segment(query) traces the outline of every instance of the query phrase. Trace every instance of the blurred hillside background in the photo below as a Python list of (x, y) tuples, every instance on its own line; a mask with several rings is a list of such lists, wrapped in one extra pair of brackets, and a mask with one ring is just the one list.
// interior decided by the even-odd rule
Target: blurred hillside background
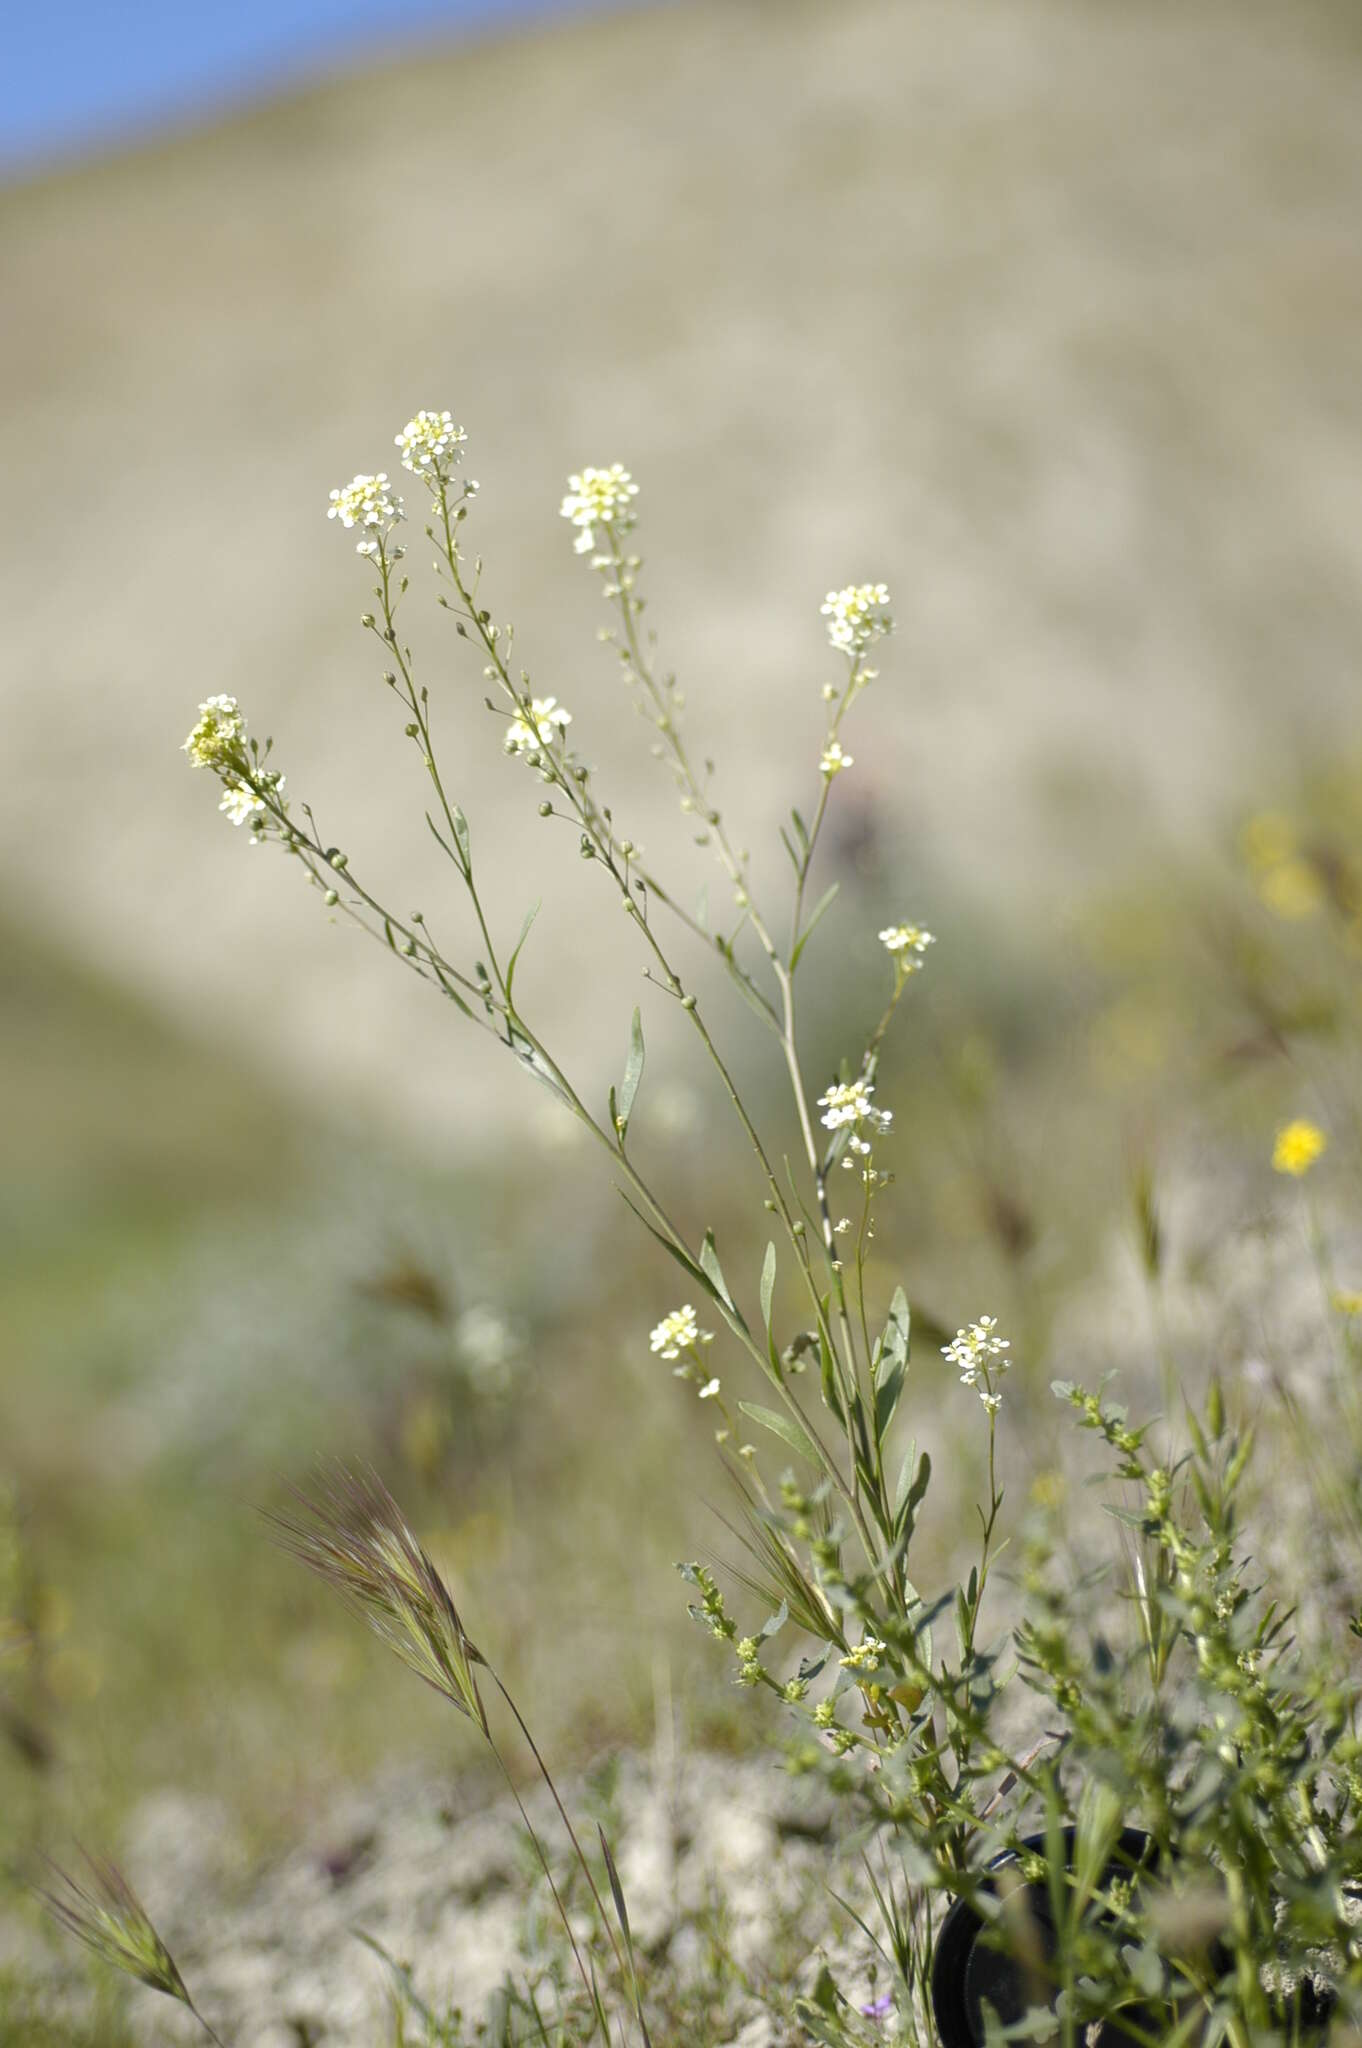
[[(1345, 1), (673, 0), (500, 28), (357, 59), (349, 45), (230, 113), (26, 172), (0, 189), (4, 805), (0, 805), (1, 1479), (7, 1485), (0, 1803), (15, 1842), (110, 1830), (161, 1786), (194, 1786), (269, 1845), (388, 1754), (448, 1751), (438, 1704), (399, 1684), (264, 1541), (252, 1511), (325, 1450), (371, 1454), (402, 1489), (564, 1752), (646, 1730), (669, 1698), (709, 1740), (728, 1739), (729, 1709), (669, 1568), (714, 1539), (706, 1437), (646, 1346), (676, 1284), (520, 1074), (228, 825), (178, 749), (204, 696), (235, 693), (320, 823), (402, 906), (446, 901), (406, 748), (358, 622), (368, 583), (325, 503), (356, 470), (398, 469), (392, 437), (415, 408), (449, 406), (467, 428), (488, 597), (540, 689), (566, 700), (621, 822), (697, 891), (708, 877), (600, 648), (601, 597), (556, 511), (568, 471), (620, 459), (636, 474), (652, 615), (761, 886), (779, 882), (778, 820), (815, 785), (828, 587), (883, 577), (900, 625), (857, 717), (824, 865), (846, 902), (818, 938), (807, 1069), (820, 1076), (859, 1045), (885, 973), (877, 926), (912, 916), (940, 934), (885, 1092), (903, 1133), (893, 1239), (926, 1331), (991, 1306), (1009, 1316), (1037, 1405), (1083, 1290), (1113, 1269), (1145, 1171), (1229, 1161), (1230, 1207), (1270, 1208), (1263, 1133), (1313, 1092), (1357, 1006), (1358, 649), (1362, 647), (1361, 14)], [(640, 980), (617, 913), (500, 748), (478, 665), (422, 591), (419, 541), (407, 623), (502, 928), (542, 896), (523, 997), (593, 1100), (619, 1075)], [(689, 1222), (716, 1224), (751, 1285), (760, 1262), (749, 1185), (703, 1076), (645, 1000), (651, 1055), (639, 1127)], [(1139, 1314), (1108, 1333), (1115, 1357), (1145, 1341)]]

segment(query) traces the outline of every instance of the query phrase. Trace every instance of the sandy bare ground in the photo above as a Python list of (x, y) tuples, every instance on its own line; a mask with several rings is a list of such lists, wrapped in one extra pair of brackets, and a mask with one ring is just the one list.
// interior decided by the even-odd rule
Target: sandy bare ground
[[(1002, 897), (1039, 933), (1097, 876), (1121, 871), (1170, 829), (1195, 840), (1244, 797), (1271, 798), (1295, 762), (1354, 739), (1362, 641), (1362, 25), (1351, 7), (1078, 0), (695, 0), (536, 38), (442, 53), (0, 196), (7, 315), (2, 328), (4, 889), (64, 942), (111, 963), (174, 1011), (318, 1090), (394, 1105), (438, 1138), (488, 1135), (519, 1082), (414, 985), (329, 927), (279, 859), (235, 836), (176, 750), (199, 698), (237, 693), (326, 832), (451, 936), (458, 927), (420, 819), (414, 764), (356, 616), (363, 573), (323, 512), (330, 486), (359, 469), (395, 466), (392, 434), (417, 405), (452, 405), (472, 432), (490, 602), (514, 620), (536, 684), (572, 705), (618, 810), (661, 853), (670, 807), (594, 642), (601, 602), (555, 513), (564, 473), (586, 461), (626, 460), (645, 485), (643, 547), (668, 649), (760, 858), (791, 794), (807, 799), (827, 668), (816, 607), (825, 588), (866, 575), (893, 585), (903, 633), (850, 744), (861, 758), (838, 792), (881, 836), (872, 910), (932, 917), (921, 873)], [(412, 629), (495, 901), (507, 922), (551, 897), (526, 978), (601, 1085), (618, 1063), (636, 982), (617, 911), (555, 829), (534, 818), (538, 790), (500, 758), (478, 670), (432, 607)], [(602, 979), (620, 995), (619, 1047), (589, 1028)]]

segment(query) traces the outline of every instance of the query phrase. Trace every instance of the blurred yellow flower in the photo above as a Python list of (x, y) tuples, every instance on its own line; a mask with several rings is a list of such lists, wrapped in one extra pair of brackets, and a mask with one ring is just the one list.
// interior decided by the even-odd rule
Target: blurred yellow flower
[(1259, 872), (1285, 861), (1295, 853), (1295, 834), (1291, 819), (1281, 812), (1262, 812), (1250, 819), (1241, 832), (1241, 848), (1248, 865)]
[(1260, 875), (1258, 889), (1261, 900), (1280, 917), (1293, 920), (1308, 918), (1318, 912), (1324, 902), (1324, 885), (1316, 868), (1304, 858), (1296, 857), (1283, 861)]
[(1278, 1129), (1271, 1162), (1275, 1171), (1297, 1177), (1304, 1176), (1326, 1148), (1328, 1141), (1324, 1131), (1307, 1120), (1297, 1119)]
[(1362, 1291), (1341, 1289), (1335, 1291), (1332, 1296), (1332, 1304), (1339, 1313), (1352, 1317), (1362, 1317)]

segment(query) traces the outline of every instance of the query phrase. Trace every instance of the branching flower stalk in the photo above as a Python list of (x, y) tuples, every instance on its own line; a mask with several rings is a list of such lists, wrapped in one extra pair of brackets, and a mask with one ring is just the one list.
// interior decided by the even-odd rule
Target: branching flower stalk
[[(804, 947), (836, 892), (835, 884), (805, 922), (805, 895), (836, 772), (852, 763), (841, 754), (838, 733), (849, 706), (876, 674), (864, 657), (875, 639), (894, 630), (884, 586), (831, 593), (822, 610), (834, 617), (834, 643), (845, 654), (849, 668), (844, 686), (825, 685), (823, 695), (831, 707), (821, 760), (822, 774), (812, 825), (807, 829), (797, 810), (792, 816), (793, 835), (781, 833), (796, 876), (788, 946), (783, 954), (751, 893), (747, 856), (734, 847), (707, 784), (694, 770), (680, 727), (683, 701), (673, 675), (659, 677), (645, 648), (640, 618), (645, 604), (635, 585), (642, 557), (624, 552), (623, 535), (633, 524), (632, 508), (607, 489), (591, 496), (576, 477), (562, 512), (577, 521), (592, 513), (605, 545), (592, 561), (605, 577), (605, 596), (617, 605), (621, 630), (606, 637), (618, 646), (626, 684), (637, 687), (636, 705), (659, 735), (658, 747), (671, 762), (684, 810), (702, 820), (701, 843), (712, 844), (742, 915), (737, 932), (714, 942), (728, 971), (779, 1039), (796, 1109), (807, 1166), (813, 1176), (820, 1228), (838, 1315), (843, 1403), (850, 1409), (857, 1377), (857, 1357), (827, 1195), (827, 1164), (815, 1139), (797, 1044), (794, 979)], [(736, 946), (744, 922), (752, 928), (776, 982), (780, 1005), (773, 1006), (738, 960)], [(657, 643), (651, 629), (646, 636), (650, 647)]]
[[(645, 869), (632, 879), (633, 842), (615, 834), (610, 809), (598, 807), (590, 789), (590, 772), (551, 735), (534, 754), (534, 766), (567, 804), (569, 820), (582, 832), (582, 853), (598, 861), (619, 892), (619, 901), (639, 930), (656, 966), (658, 984), (682, 1005), (700, 1039), (757, 1158), (767, 1189), (767, 1204), (781, 1216), (820, 1321), (826, 1313), (811, 1268), (803, 1223), (792, 1213), (776, 1172), (727, 1066), (708, 1029), (695, 996), (685, 992), (680, 975), (655, 932), (646, 908), (651, 895), (675, 910), (674, 901)], [(473, 586), (466, 578), (456, 534), (467, 509), (466, 492), (451, 504), (447, 476), (431, 478), (438, 524), (426, 529), (441, 551), (437, 572), (448, 577), (459, 602), (443, 599), (464, 634), (473, 629), (488, 660), (484, 675), (502, 689), (516, 721), (535, 733), (540, 723), (527, 672), (514, 676), (509, 663), (512, 630), (502, 631), (477, 601), (482, 566), (478, 561)], [(812, 1135), (794, 1040), (792, 969), (782, 964), (759, 917), (748, 911), (785, 990), (786, 1018), (782, 1033), (810, 1163), (822, 1187), (825, 1176)], [(826, 1470), (846, 1496), (869, 1556), (875, 1548), (859, 1504), (859, 1471), (853, 1454), (849, 1487), (825, 1452)], [(842, 1365), (845, 1409), (850, 1414), (856, 1370), (838, 1264), (831, 1269), (839, 1296), (849, 1367)], [(667, 722), (687, 786), (700, 799), (674, 719)], [(737, 964), (732, 941), (718, 944), (726, 965), (749, 993), (755, 986)], [(617, 1130), (618, 1148), (634, 1188), (657, 1216), (659, 1208), (629, 1167), (622, 1132)], [(745, 1329), (732, 1323), (732, 1303), (720, 1302), (732, 1328), (765, 1371), (764, 1357)], [(783, 1386), (781, 1394), (814, 1444), (821, 1443), (812, 1421)], [(740, 873), (716, 813), (706, 821), (715, 825), (730, 874)], [(825, 1192), (820, 1192), (825, 1244), (835, 1262)], [(617, 555), (619, 538), (614, 520), (605, 526)], [(761, 1004), (771, 1024), (779, 1024), (774, 1009), (761, 997)], [(862, 673), (848, 684), (848, 697), (867, 679)], [(672, 1225), (673, 1244), (694, 1259)], [(807, 930), (792, 953), (795, 965)], [(599, 1139), (601, 1130), (588, 1118), (588, 1125)], [(557, 815), (550, 803), (541, 814)]]
[[(500, 629), (480, 601), (481, 561), (467, 576), (458, 537), (477, 486), (453, 480), (464, 437), (447, 414), (418, 414), (398, 438), (405, 464), (431, 491), (438, 571), (454, 593), (440, 596), (464, 637), (474, 636), (508, 707), (507, 751), (522, 753), (555, 795), (540, 811), (569, 817), (580, 834), (581, 851), (606, 873), (650, 954), (650, 975), (689, 1015), (760, 1164), (770, 1206), (781, 1219), (814, 1311), (823, 1398), (846, 1437), (847, 1465), (833, 1456), (795, 1390), (770, 1332), (770, 1275), (762, 1277), (766, 1345), (758, 1342), (728, 1289), (711, 1243), (690, 1247), (629, 1155), (628, 1120), (642, 1064), (641, 1026), (625, 1087), (611, 1102), (610, 1129), (594, 1117), (514, 1002), (515, 949), (502, 966), (476, 886), (466, 821), (444, 790), (431, 730), (428, 692), (415, 681), (411, 649), (399, 636), (397, 614), (409, 586), (395, 534), (406, 512), (384, 477), (365, 476), (332, 495), (331, 515), (361, 530), (358, 552), (375, 566), (377, 611), (361, 621), (380, 641), (390, 664), (383, 679), (404, 707), (407, 733), (421, 754), (442, 822), (426, 821), (470, 896), (484, 955), (470, 974), (446, 959), (419, 913), (399, 920), (353, 877), (347, 855), (324, 844), (305, 805), (306, 830), (293, 823), (266, 754), (244, 758), (239, 713), (232, 744), (191, 734), (190, 758), (214, 769), (254, 819), (253, 838), (276, 837), (298, 857), (334, 907), (344, 891), (347, 911), (476, 1019), (516, 1052), (611, 1154), (644, 1221), (714, 1300), (733, 1334), (779, 1392), (793, 1435), (845, 1506), (872, 1577), (904, 1614), (917, 1599), (903, 1568), (902, 1541), (885, 1480), (883, 1444), (902, 1385), (876, 1384), (885, 1356), (871, 1340), (864, 1285), (872, 1201), (887, 1177), (873, 1163), (871, 1138), (888, 1130), (889, 1114), (871, 1106), (880, 1043), (926, 942), (914, 927), (896, 927), (894, 990), (853, 1081), (837, 1082), (822, 1098), (829, 1143), (816, 1142), (797, 1046), (794, 978), (801, 954), (832, 893), (806, 918), (805, 894), (835, 775), (851, 764), (838, 738), (847, 709), (875, 675), (866, 654), (893, 626), (883, 585), (853, 586), (830, 594), (823, 608), (833, 644), (847, 664), (845, 682), (823, 688), (829, 714), (812, 828), (795, 813), (786, 842), (796, 875), (789, 949), (782, 955), (746, 887), (744, 863), (695, 773), (678, 727), (679, 694), (658, 681), (641, 645), (634, 559), (621, 553), (637, 490), (623, 469), (582, 473), (563, 507), (589, 548), (603, 531), (608, 552), (595, 560), (615, 578), (607, 592), (619, 602), (627, 671), (645, 697), (689, 809), (698, 811), (775, 978), (779, 1003), (766, 999), (737, 957), (736, 939), (713, 941), (728, 969), (757, 1001), (779, 1039), (795, 1102), (827, 1269), (827, 1293), (814, 1277), (804, 1218), (794, 1210), (721, 1054), (648, 914), (651, 898), (673, 905), (593, 793), (590, 772), (567, 743), (568, 713), (552, 699), (533, 696), (528, 673), (511, 669), (512, 628)], [(838, 1162), (861, 1173), (862, 1197), (855, 1266), (861, 1340), (853, 1327), (828, 1196), (828, 1177)], [(743, 1483), (756, 1471), (751, 1446), (732, 1447), (733, 1421), (725, 1408), (723, 1438)], [(765, 1540), (779, 1548), (787, 1540), (769, 1519)], [(757, 1482), (753, 1505), (769, 1508), (770, 1494)], [(830, 1524), (826, 1541), (840, 1552), (841, 1534)]]

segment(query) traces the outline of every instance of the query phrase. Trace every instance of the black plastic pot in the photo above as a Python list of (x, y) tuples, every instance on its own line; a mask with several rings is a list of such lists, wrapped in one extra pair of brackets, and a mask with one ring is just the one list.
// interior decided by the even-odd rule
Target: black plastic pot
[[(943, 2048), (982, 2048), (985, 2040), (984, 2004), (991, 2006), (1004, 2026), (1019, 2021), (1036, 2002), (1035, 1967), (1030, 1970), (993, 1937), (981, 1939), (988, 1923), (971, 1902), (959, 1898), (948, 1911), (939, 1933), (934, 1954), (931, 1988), (933, 2009)], [(1141, 1829), (1124, 1829), (1103, 1877), (1103, 1883), (1152, 1867), (1156, 1846)], [(1048, 1884), (1042, 1881), (1025, 1885), (1026, 1903), (1040, 1950), (1040, 1974), (1055, 1957), (1057, 1943)], [(1123, 2025), (1121, 2015), (1108, 2020), (1090, 2040), (1105, 2048), (1127, 2048), (1136, 2038), (1158, 2032), (1156, 2017), (1144, 2006), (1132, 2005)], [(988, 1865), (989, 1874), (1015, 1865), (1018, 1857), (1009, 1850)], [(1047, 1847), (1044, 1834), (1023, 1838), (1022, 1848), (1044, 1855)], [(1066, 1859), (1072, 1865), (1076, 1830), (1070, 1826), (1062, 1832)]]
[[(991, 2006), (1004, 2026), (1017, 2022), (1036, 2001), (1036, 1968), (1030, 1971), (996, 1939), (980, 1939), (987, 1922), (970, 1902), (960, 1898), (950, 1908), (939, 1932), (933, 1962), (931, 1992), (934, 2013), (943, 2048), (985, 2048), (984, 2004)], [(1326, 2038), (1336, 2000), (1327, 1986), (1306, 1980), (1283, 2002), (1282, 2023), (1297, 2039)], [(1145, 2004), (1135, 2003), (1104, 2023), (1089, 2040), (1103, 2048), (1126, 2048), (1159, 2032), (1160, 2017)], [(1124, 1828), (1101, 1883), (1154, 1870), (1157, 1853), (1153, 1840), (1140, 1829)], [(1026, 1900), (1031, 1922), (1040, 1947), (1040, 1977), (1057, 1952), (1057, 1940), (1047, 1882), (1027, 1883)], [(1039, 1833), (1022, 1839), (1022, 1849), (1046, 1855), (1046, 1837)], [(1072, 1868), (1076, 1830), (1071, 1826), (1062, 1831), (1066, 1862)], [(1016, 1864), (1017, 1856), (1007, 1851), (988, 1866), (989, 1874)], [(1219, 1965), (1228, 1968), (1230, 1958), (1215, 1945)]]

